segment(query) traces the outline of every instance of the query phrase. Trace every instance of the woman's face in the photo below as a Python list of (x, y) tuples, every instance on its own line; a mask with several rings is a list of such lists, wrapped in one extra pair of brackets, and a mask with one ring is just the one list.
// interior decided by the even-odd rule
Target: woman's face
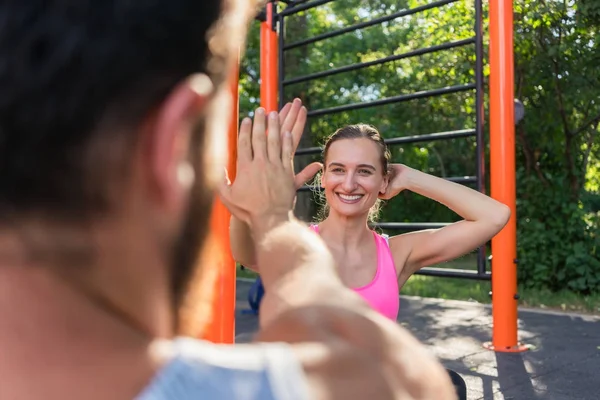
[(325, 167), (321, 182), (325, 192), (327, 202), (331, 209), (341, 215), (348, 217), (366, 215), (377, 200), (380, 193), (384, 193), (388, 183), (384, 173), (381, 161), (381, 153), (377, 144), (370, 139), (360, 138), (356, 139), (341, 139), (334, 142), (330, 145), (325, 162)]

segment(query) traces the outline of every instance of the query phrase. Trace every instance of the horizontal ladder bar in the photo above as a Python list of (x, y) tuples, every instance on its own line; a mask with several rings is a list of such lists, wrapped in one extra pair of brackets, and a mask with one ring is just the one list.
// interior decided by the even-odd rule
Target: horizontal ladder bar
[(416, 223), (385, 222), (373, 223), (371, 227), (387, 230), (393, 230), (412, 231), (430, 229), (437, 229), (442, 228), (451, 224), (452, 223), (432, 223), (428, 222)]
[(471, 84), (458, 85), (439, 89), (428, 90), (404, 95), (400, 95), (368, 102), (350, 104), (323, 109), (319, 109), (308, 112), (308, 116), (312, 117), (359, 109), (390, 104), (408, 101), (410, 100), (426, 98), (465, 91), (471, 90), (475, 88), (475, 84), (471, 83)]
[(472, 184), (477, 183), (477, 177), (475, 176), (465, 176), (461, 177), (453, 177), (445, 178), (446, 180), (457, 183), (464, 184)]
[[(429, 134), (416, 135), (384, 139), (385, 143), (389, 145), (393, 145), (408, 144), (429, 142), (433, 141), (454, 139), (455, 138), (472, 137), (476, 135), (476, 129), (464, 129), (453, 131), (441, 132)], [(323, 147), (310, 147), (308, 148), (302, 148), (297, 150), (295, 154), (298, 155), (312, 155), (321, 153), (323, 151)]]
[[(284, 50), (287, 50), (303, 46), (334, 37), (357, 30), (380, 24), (402, 17), (415, 14), (427, 10), (440, 7), (457, 1), (459, 0), (441, 0), (410, 9), (405, 9), (391, 14), (353, 25), (337, 30), (314, 36), (314, 37), (301, 40), (284, 45)], [(326, 1), (321, 3), (324, 4), (328, 2)], [(286, 15), (284, 10), (282, 14)], [(307, 6), (308, 4), (303, 5)]]
[(280, 15), (287, 16), (291, 15), (317, 7), (329, 3), (335, 0), (316, 0), (311, 2), (309, 1), (294, 5), (288, 7), (279, 13)]
[(419, 275), (440, 277), (455, 278), (459, 278), (475, 280), (491, 280), (491, 273), (487, 273), (481, 274), (476, 271), (455, 269), (436, 268), (429, 267), (418, 270), (415, 274)]
[(288, 79), (283, 81), (283, 85), (285, 86), (313, 80), (338, 74), (352, 71), (399, 60), (437, 52), (453, 48), (460, 47), (475, 43), (475, 37), (446, 43), (439, 45), (433, 46), (404, 53), (390, 56), (371, 61), (361, 63), (357, 63), (316, 73)]

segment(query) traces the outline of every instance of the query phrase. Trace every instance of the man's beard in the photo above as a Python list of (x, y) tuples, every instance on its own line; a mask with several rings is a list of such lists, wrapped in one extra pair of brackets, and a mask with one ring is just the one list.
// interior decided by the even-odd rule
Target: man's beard
[(173, 249), (173, 256), (171, 264), (171, 291), (173, 298), (173, 307), (176, 312), (180, 311), (192, 282), (197, 282), (202, 279), (202, 272), (198, 265), (202, 258), (203, 250), (209, 229), (208, 223), (213, 201), (212, 193), (208, 193), (200, 194), (201, 183), (196, 183), (193, 188), (188, 211), (186, 214), (180, 234), (175, 243)]
[(198, 124), (192, 137), (190, 162), (194, 169), (195, 181), (190, 190), (188, 209), (184, 216), (179, 235), (172, 244), (170, 270), (172, 305), (175, 317), (174, 331), (179, 335), (192, 336), (198, 336), (210, 317), (214, 279), (214, 268), (205, 267), (211, 265), (211, 244), (206, 241), (210, 239), (210, 228), (209, 224), (214, 200), (214, 192), (208, 181), (206, 170), (206, 147), (204, 131), (206, 120)]
[[(212, 225), (220, 234), (228, 234), (222, 232), (222, 212), (217, 212), (214, 220), (211, 220), (215, 194), (213, 186), (221, 173), (225, 163), (221, 153), (227, 150), (217, 138), (223, 139), (229, 124), (223, 122), (229, 120), (229, 114), (223, 111), (231, 107), (222, 91), (221, 96), (216, 96), (212, 104), (199, 119), (192, 134), (190, 146), (190, 161), (194, 168), (195, 182), (191, 188), (188, 209), (179, 234), (172, 246), (171, 269), (171, 290), (176, 318), (174, 327), (177, 334), (187, 336), (200, 336), (206, 328), (212, 315), (215, 283), (219, 278), (223, 255), (226, 250), (220, 237), (210, 234), (211, 225), (217, 222), (218, 226)], [(220, 132), (218, 136), (212, 135), (208, 132)]]

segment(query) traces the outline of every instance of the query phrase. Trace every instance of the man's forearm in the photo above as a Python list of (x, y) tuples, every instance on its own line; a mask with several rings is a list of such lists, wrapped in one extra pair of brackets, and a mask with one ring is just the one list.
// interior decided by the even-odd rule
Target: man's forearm
[[(234, 259), (246, 267), (259, 273), (259, 269), (255, 247), (256, 246), (252, 231), (247, 223), (232, 215), (230, 222), (230, 246)], [(252, 224), (264, 228), (265, 224), (261, 221)], [(293, 202), (295, 207), (296, 198)]]
[(336, 271), (334, 259), (324, 243), (314, 232), (290, 216), (280, 216), (263, 219), (252, 227), (256, 240), (257, 261), (261, 267), (261, 278), (266, 289), (261, 308), (261, 325), (287, 309), (312, 305), (337, 305), (343, 307), (368, 307), (365, 302), (342, 283)]
[(291, 212), (274, 215), (269, 215), (252, 222), (252, 230), (255, 242), (256, 260), (262, 267), (261, 276), (266, 288), (292, 276), (304, 279), (302, 275), (307, 271), (318, 272), (321, 278), (336, 284), (341, 284), (335, 270), (333, 258), (323, 241), (312, 231), (294, 218)]
[(257, 263), (255, 251), (255, 245), (250, 228), (247, 223), (233, 216), (232, 215), (230, 222), (230, 243), (232, 254), (235, 260), (245, 266), (245, 267), (257, 270)]

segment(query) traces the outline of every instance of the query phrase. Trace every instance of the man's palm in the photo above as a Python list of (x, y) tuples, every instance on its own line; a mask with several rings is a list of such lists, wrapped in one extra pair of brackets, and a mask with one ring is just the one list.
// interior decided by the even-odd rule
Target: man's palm
[[(293, 148), (292, 155), (294, 155), (303, 133), (307, 119), (307, 111), (300, 99), (296, 99), (291, 103), (287, 103), (282, 109), (279, 114), (281, 129), (281, 133), (287, 132), (291, 132)], [(302, 171), (295, 175), (294, 184), (295, 182), (296, 189), (298, 189), (311, 179), (321, 170), (322, 166), (319, 162), (315, 162), (306, 166)]]

